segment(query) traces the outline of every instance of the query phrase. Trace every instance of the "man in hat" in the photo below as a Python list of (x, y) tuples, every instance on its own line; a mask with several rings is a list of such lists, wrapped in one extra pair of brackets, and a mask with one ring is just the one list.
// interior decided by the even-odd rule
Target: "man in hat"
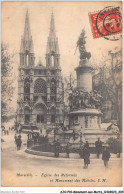
[(95, 143), (96, 150), (97, 158), (99, 158), (100, 153), (101, 155), (102, 147), (102, 143), (99, 137), (98, 139)]
[(107, 169), (108, 167), (108, 162), (111, 155), (110, 154), (109, 148), (107, 147), (105, 147), (102, 154), (102, 160), (104, 161), (104, 165)]

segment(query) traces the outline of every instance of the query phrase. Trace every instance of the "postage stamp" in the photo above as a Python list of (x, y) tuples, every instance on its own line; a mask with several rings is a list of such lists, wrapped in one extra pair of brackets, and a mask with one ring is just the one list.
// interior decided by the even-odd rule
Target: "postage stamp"
[[(98, 38), (103, 37), (110, 40), (118, 40), (119, 38), (119, 36), (115, 36), (115, 35), (121, 34), (122, 30), (122, 19), (119, 7), (115, 7), (109, 6), (107, 7), (106, 7), (102, 10), (98, 12), (94, 13), (90, 13), (89, 16), (92, 30), (93, 36), (94, 38)], [(112, 35), (112, 37), (109, 36)]]

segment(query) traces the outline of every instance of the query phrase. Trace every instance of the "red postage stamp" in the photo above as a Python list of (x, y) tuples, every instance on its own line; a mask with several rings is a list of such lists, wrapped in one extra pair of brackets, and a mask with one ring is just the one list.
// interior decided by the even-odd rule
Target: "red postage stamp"
[(107, 7), (100, 11), (95, 13), (90, 13), (89, 16), (91, 24), (93, 35), (94, 38), (105, 37), (109, 35), (113, 35), (113, 39), (116, 39), (115, 35), (121, 33), (122, 31), (122, 19), (121, 14), (119, 10), (119, 7), (116, 7), (114, 8), (110, 6), (108, 7)]

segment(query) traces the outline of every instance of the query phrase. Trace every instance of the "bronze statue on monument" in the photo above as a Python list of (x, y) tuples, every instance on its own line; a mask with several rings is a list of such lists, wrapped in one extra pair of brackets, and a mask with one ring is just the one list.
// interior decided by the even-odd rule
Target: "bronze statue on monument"
[(78, 47), (79, 49), (80, 55), (80, 59), (83, 60), (90, 59), (91, 57), (91, 53), (86, 51), (85, 45), (86, 43), (85, 39), (86, 39), (85, 33), (86, 35), (84, 28), (81, 33), (77, 42), (77, 44), (76, 51)]

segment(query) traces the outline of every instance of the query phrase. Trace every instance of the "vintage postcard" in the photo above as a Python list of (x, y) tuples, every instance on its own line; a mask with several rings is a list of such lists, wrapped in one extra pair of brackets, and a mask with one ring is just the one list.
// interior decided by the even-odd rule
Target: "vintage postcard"
[(20, 1), (3, 1), (1, 4), (1, 62), (1, 181), (2, 187), (109, 187), (122, 187), (122, 177), (123, 173), (122, 164), (122, 22), (122, 1), (76, 1), (50, 2)]

